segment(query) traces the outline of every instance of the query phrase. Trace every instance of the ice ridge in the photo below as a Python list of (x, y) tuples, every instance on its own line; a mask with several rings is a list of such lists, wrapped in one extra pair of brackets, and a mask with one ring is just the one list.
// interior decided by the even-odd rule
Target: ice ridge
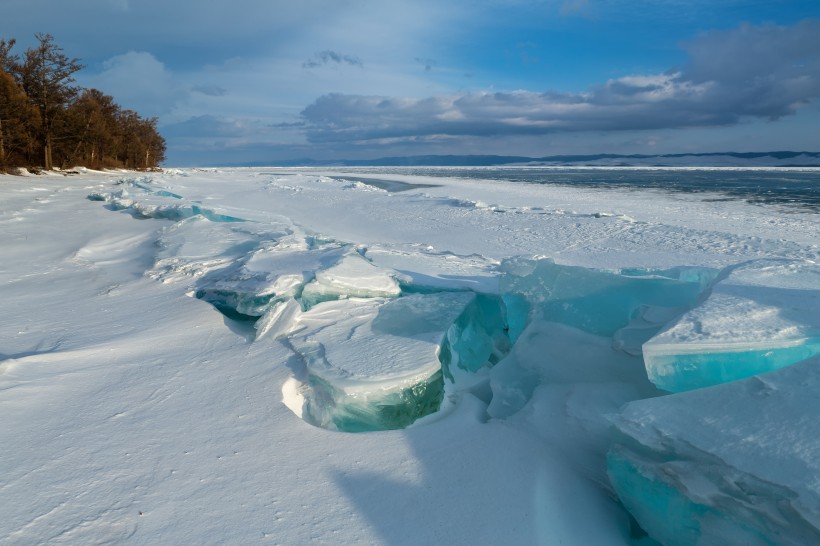
[[(299, 357), (303, 365), (289, 406), (305, 420), (317, 426), (351, 432), (402, 428), (439, 409), (445, 394), (445, 376), (452, 382), (454, 370), (473, 372), (501, 361), (511, 346), (502, 300), (497, 295), (476, 293), (470, 290), (408, 286), (406, 277), (389, 268), (376, 266), (367, 256), (367, 248), (318, 237), (287, 223), (231, 222), (185, 203), (181, 196), (153, 188), (146, 180), (124, 182), (127, 187), (108, 194), (92, 194), (89, 198), (108, 202), (113, 210), (128, 210), (136, 217), (176, 219), (175, 223), (160, 229), (155, 263), (148, 275), (163, 282), (185, 282), (193, 296), (207, 302), (231, 320), (254, 324), (255, 338), (270, 337), (283, 339)], [(140, 201), (131, 198), (130, 191), (140, 192)], [(156, 205), (171, 199), (175, 203)], [(443, 262), (453, 262), (449, 254)]]
[(201, 216), (213, 222), (245, 222), (246, 220), (238, 217), (222, 213), (193, 202), (187, 202), (181, 195), (162, 189), (157, 189), (151, 186), (151, 177), (144, 177), (137, 179), (127, 179), (117, 182), (125, 188), (109, 192), (92, 192), (87, 196), (88, 200), (105, 202), (111, 210), (128, 212), (137, 219), (163, 219), (176, 221), (195, 216)]

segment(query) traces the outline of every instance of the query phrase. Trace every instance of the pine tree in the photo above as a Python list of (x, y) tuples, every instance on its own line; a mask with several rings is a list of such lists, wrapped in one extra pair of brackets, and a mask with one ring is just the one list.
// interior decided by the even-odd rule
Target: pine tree
[(54, 37), (49, 34), (35, 34), (40, 46), (26, 51), (25, 58), (19, 69), (22, 86), (30, 100), (37, 108), (40, 114), (39, 135), (43, 149), (44, 168), (49, 171), (53, 166), (53, 149), (56, 125), (67, 106), (78, 94), (78, 88), (70, 85), (76, 80), (71, 76), (83, 67), (77, 59), (71, 59), (62, 53), (63, 49), (54, 44)]
[(24, 163), (31, 158), (36, 144), (32, 128), (39, 124), (39, 114), (29, 101), (27, 96), (10, 75), (0, 69), (0, 167), (4, 167)]

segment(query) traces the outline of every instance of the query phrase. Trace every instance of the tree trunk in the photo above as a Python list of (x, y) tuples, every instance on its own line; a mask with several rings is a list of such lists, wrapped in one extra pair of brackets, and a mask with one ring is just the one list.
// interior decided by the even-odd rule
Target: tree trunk
[(0, 165), (4, 165), (5, 161), (4, 135), (2, 125), (2, 119), (0, 119)]
[(47, 171), (52, 169), (52, 148), (51, 135), (47, 134), (45, 139), (44, 156), (44, 167)]

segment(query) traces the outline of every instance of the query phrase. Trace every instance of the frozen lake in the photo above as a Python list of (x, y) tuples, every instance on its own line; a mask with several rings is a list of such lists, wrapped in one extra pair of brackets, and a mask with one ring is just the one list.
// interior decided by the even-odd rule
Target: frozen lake
[[(169, 169), (155, 173), (104, 172), (0, 178), (0, 228), (4, 256), (0, 277), (4, 315), (0, 331), (0, 540), (12, 543), (266, 543), (647, 544), (691, 539), (802, 543), (820, 537), (819, 473), (811, 461), (820, 450), (811, 420), (816, 354), (820, 348), (820, 245), (816, 169), (618, 169), (237, 168), (233, 169)], [(726, 395), (734, 400), (727, 423), (739, 448), (726, 447), (719, 414)], [(782, 420), (756, 432), (757, 408)], [(685, 411), (704, 426), (693, 432), (674, 418)], [(759, 404), (761, 387), (752, 381), (778, 392)], [(680, 517), (659, 518), (665, 501)], [(754, 500), (739, 493), (746, 482), (754, 485)], [(718, 456), (725, 466), (698, 470)]]

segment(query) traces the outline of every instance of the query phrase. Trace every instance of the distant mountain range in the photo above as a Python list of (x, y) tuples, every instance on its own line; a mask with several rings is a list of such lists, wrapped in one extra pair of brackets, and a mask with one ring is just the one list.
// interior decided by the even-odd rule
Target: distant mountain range
[(379, 167), (396, 166), (473, 166), (477, 167), (490, 166), (635, 166), (658, 167), (798, 167), (820, 167), (820, 152), (772, 151), (774, 152), (745, 152), (661, 154), (657, 155), (631, 154), (560, 155), (540, 157), (488, 155), (425, 155), (394, 157), (387, 157), (365, 160), (320, 160), (308, 159), (246, 163), (241, 166), (345, 166), (352, 167), (375, 166)]

